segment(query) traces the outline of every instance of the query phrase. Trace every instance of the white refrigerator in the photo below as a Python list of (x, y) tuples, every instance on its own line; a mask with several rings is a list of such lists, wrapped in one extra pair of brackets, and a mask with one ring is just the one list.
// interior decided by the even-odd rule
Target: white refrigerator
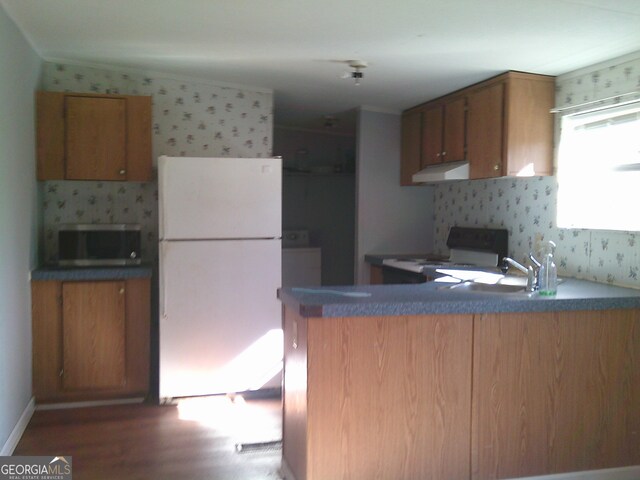
[(281, 283), (281, 224), (282, 162), (280, 158), (206, 158), (161, 156), (158, 161), (159, 187), (159, 336), (159, 394), (161, 399), (246, 391), (281, 386), (282, 358), (281, 306), (276, 295)]

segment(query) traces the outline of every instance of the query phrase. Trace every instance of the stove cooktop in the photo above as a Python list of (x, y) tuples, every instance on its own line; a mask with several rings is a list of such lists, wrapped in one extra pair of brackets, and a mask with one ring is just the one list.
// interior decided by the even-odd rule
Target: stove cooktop
[(448, 261), (436, 261), (421, 259), (384, 259), (382, 265), (418, 273), (423, 273), (427, 270), (438, 268), (451, 267), (456, 267), (460, 268), (465, 267), (475, 267), (476, 265), (468, 263), (459, 263)]
[(439, 268), (452, 268), (467, 269), (475, 267), (488, 268), (495, 268), (503, 257), (507, 256), (508, 236), (507, 230), (499, 229), (459, 227), (455, 226), (450, 229), (446, 244), (450, 250), (449, 258), (438, 257), (434, 255), (430, 255), (425, 258), (392, 258), (383, 260), (382, 265), (404, 270), (419, 273), (431, 272)]

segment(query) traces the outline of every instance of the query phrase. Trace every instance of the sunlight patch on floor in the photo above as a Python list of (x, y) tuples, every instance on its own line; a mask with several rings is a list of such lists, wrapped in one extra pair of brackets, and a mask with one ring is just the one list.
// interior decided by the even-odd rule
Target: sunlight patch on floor
[[(187, 398), (179, 400), (178, 404), (179, 420), (193, 421), (205, 426), (216, 429), (223, 435), (227, 435), (238, 442), (253, 442), (268, 441), (279, 439), (281, 434), (281, 428), (278, 422), (274, 422), (272, 410), (268, 411), (264, 405), (264, 401), (253, 401), (247, 402), (242, 395), (218, 395), (214, 396)], [(272, 406), (275, 400), (269, 400)]]

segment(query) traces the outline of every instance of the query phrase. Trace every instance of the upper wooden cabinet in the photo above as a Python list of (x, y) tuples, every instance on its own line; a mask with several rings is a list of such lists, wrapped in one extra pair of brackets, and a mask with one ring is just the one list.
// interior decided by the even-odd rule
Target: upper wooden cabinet
[(415, 185), (412, 180), (412, 175), (421, 169), (421, 158), (422, 154), (421, 149), (422, 111), (413, 111), (403, 114), (401, 127), (402, 131), (401, 148), (401, 178), (400, 185), (405, 186)]
[(114, 180), (151, 181), (151, 97), (141, 96), (87, 94), (39, 91), (37, 95), (37, 132), (38, 180)]
[(449, 161), (459, 161), (465, 159), (465, 97), (458, 97), (440, 104), (436, 103), (432, 107), (425, 109), (423, 114), (424, 118), (422, 133), (422, 167), (438, 164)]
[(553, 107), (555, 92), (555, 77), (514, 72), (508, 72), (471, 89), (467, 96), (468, 102), (468, 118), (467, 147), (471, 178), (487, 178), (505, 176), (553, 175), (553, 117), (550, 111)]
[(469, 125), (467, 135), (467, 145), (470, 162), (470, 178), (485, 178), (502, 176), (503, 154), (504, 85), (501, 81), (472, 91), (467, 95)]
[[(413, 185), (410, 176), (420, 170), (417, 166), (418, 159), (421, 168), (449, 161), (469, 160), (471, 179), (511, 176), (551, 175), (553, 171), (553, 118), (550, 112), (555, 98), (554, 77), (516, 72), (509, 72), (408, 110), (403, 114), (402, 157), (402, 172), (412, 171), (410, 175), (404, 172), (402, 185)], [(405, 119), (418, 114), (422, 115), (421, 135), (405, 135)]]

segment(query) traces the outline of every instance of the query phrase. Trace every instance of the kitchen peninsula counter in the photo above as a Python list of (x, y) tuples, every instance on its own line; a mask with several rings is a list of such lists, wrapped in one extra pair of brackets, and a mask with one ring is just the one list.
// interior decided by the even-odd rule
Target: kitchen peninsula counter
[(558, 287), (557, 295), (547, 297), (536, 294), (514, 293), (505, 294), (501, 293), (461, 292), (444, 288), (448, 284), (431, 282), (414, 285), (378, 285), (351, 287), (321, 287), (310, 289), (282, 288), (279, 293), (282, 303), (304, 317), (337, 317), (442, 314), (520, 312), (536, 312), (640, 308), (640, 290), (631, 289), (575, 279), (565, 279)]
[[(278, 293), (284, 306), (283, 471), (287, 480), (303, 480), (392, 478), (396, 480), (431, 479), (496, 479), (626, 467), (640, 469), (640, 409), (640, 291), (567, 278), (559, 287), (557, 296), (446, 291), (437, 283), (301, 289), (284, 288)], [(598, 478), (615, 478), (603, 473)]]

